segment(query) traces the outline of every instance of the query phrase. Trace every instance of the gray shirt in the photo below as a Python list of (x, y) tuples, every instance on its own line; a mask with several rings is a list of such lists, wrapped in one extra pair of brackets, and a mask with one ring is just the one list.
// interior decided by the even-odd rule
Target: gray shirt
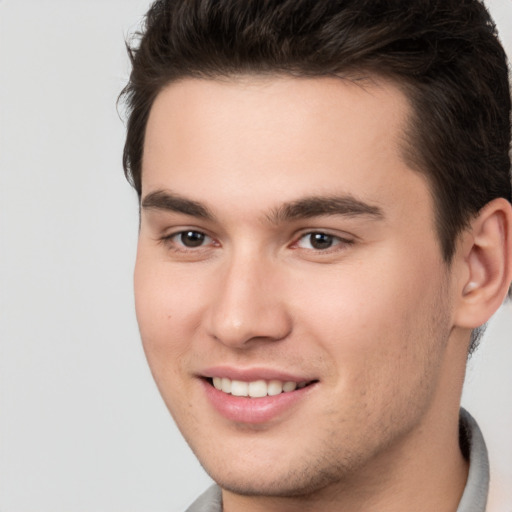
[[(482, 434), (474, 418), (465, 410), (461, 408), (460, 419), (460, 443), (464, 456), (470, 461), (468, 478), (457, 512), (485, 512), (489, 485), (489, 466), (487, 450)], [(220, 486), (214, 485), (204, 492), (185, 512), (222, 512), (222, 498)]]

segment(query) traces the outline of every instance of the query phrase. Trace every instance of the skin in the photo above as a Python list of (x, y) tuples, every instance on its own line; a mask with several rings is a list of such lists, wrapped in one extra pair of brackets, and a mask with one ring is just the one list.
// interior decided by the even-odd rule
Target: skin
[[(222, 486), (225, 511), (373, 510), (378, 511), (455, 511), (465, 484), (468, 468), (458, 448), (458, 410), (471, 325), (461, 322), (460, 288), (471, 276), (466, 265), (449, 267), (443, 262), (435, 229), (432, 198), (425, 178), (407, 166), (400, 150), (410, 112), (408, 101), (395, 85), (379, 79), (363, 86), (328, 78), (242, 77), (229, 80), (184, 80), (167, 86), (155, 100), (147, 126), (143, 164), (141, 222), (135, 274), (136, 310), (145, 352), (157, 385), (176, 423), (206, 470)], [(204, 369), (219, 365), (243, 370), (264, 369), (289, 372), (315, 382), (301, 400), (270, 421), (255, 425), (227, 420), (212, 407), (204, 392)], [(341, 198), (352, 205), (352, 212), (290, 216), (286, 206), (308, 198)], [(179, 233), (190, 230), (207, 235), (198, 247), (186, 247)], [(332, 246), (318, 249), (311, 244), (311, 232), (331, 235)], [(369, 206), (369, 212), (353, 212), (353, 201)], [(200, 204), (197, 212), (176, 197)], [(471, 246), (460, 243), (460, 252)]]

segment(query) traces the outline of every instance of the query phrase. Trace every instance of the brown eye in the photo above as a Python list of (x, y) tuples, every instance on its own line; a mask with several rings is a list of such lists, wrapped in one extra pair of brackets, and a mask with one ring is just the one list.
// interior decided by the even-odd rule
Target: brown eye
[(340, 243), (342, 241), (337, 237), (326, 233), (320, 232), (312, 232), (306, 234), (300, 238), (298, 242), (298, 246), (305, 249), (324, 250), (328, 249)]
[(177, 234), (175, 238), (178, 238), (180, 244), (188, 248), (194, 248), (202, 246), (208, 237), (203, 233), (196, 231), (184, 231)]
[(339, 249), (343, 249), (355, 242), (351, 239), (347, 239), (321, 231), (311, 231), (308, 233), (304, 233), (298, 240), (295, 245), (301, 249), (306, 249), (310, 251), (315, 251), (319, 252), (326, 251), (333, 248)]
[(313, 248), (318, 249), (327, 249), (332, 246), (334, 241), (334, 237), (330, 235), (323, 233), (313, 233), (309, 235), (310, 239), (310, 243)]

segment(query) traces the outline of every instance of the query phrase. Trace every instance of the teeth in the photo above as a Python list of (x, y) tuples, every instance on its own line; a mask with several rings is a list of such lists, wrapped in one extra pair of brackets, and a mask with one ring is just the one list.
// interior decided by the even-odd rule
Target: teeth
[(297, 384), (294, 382), (285, 382), (283, 386), (283, 392), (289, 392), (293, 391), (297, 388)]
[(307, 381), (301, 382), (270, 380), (271, 381), (260, 380), (248, 382), (233, 380), (227, 378), (213, 377), (213, 383), (214, 387), (219, 390), (234, 396), (257, 398), (268, 396), (274, 396), (284, 392), (289, 392), (303, 388), (307, 385)]
[(234, 380), (232, 381), (231, 382), (231, 393), (233, 396), (237, 396), (244, 397), (248, 396), (249, 388), (249, 384), (246, 382)]
[(231, 391), (231, 387), (232, 383), (230, 379), (226, 378), (222, 378), (221, 381), (221, 390), (226, 393), (230, 393)]
[(265, 381), (263, 380), (257, 380), (259, 381), (250, 382), (248, 385), (248, 395), (255, 398), (259, 397), (263, 397), (267, 395), (267, 385)]
[(280, 394), (283, 390), (283, 384), (281, 381), (273, 380), (268, 383), (267, 388), (267, 395), (272, 396)]

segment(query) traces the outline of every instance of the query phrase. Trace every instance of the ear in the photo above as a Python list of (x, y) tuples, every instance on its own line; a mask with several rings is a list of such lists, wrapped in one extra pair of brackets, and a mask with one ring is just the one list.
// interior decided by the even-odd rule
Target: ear
[(488, 203), (471, 222), (469, 229), (464, 231), (453, 263), (458, 266), (457, 277), (457, 296), (454, 322), (457, 326), (473, 329), (485, 323), (501, 305), (508, 292), (512, 277), (512, 205), (502, 197)]

